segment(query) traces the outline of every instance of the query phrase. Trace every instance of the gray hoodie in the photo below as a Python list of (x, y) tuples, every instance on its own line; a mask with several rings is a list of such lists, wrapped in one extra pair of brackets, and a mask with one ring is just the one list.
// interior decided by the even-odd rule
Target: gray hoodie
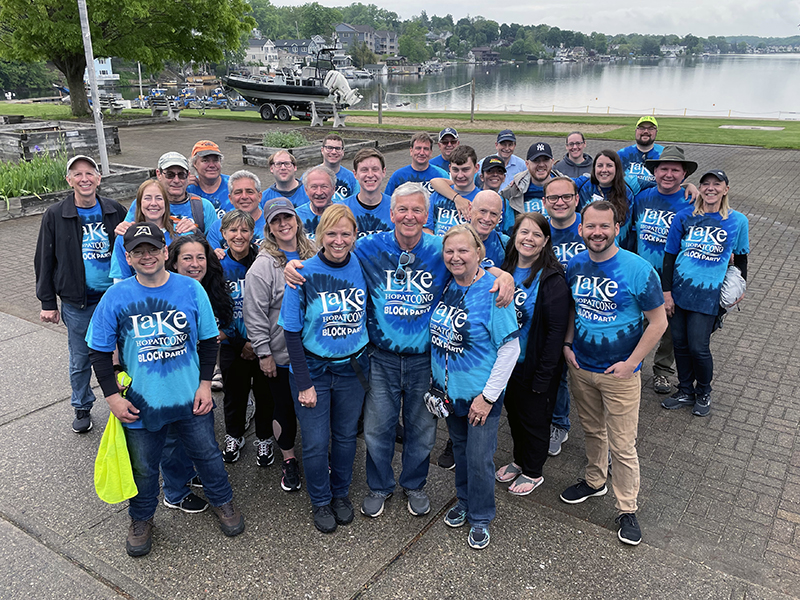
[(260, 357), (272, 355), (277, 365), (289, 365), (289, 358), (283, 330), (278, 324), (285, 285), (283, 269), (271, 255), (260, 252), (247, 273), (245, 283), (245, 293), (243, 305), (243, 315), (247, 332), (255, 353)]
[(565, 154), (564, 158), (563, 158), (555, 164), (553, 168), (564, 175), (572, 178), (576, 178), (585, 175), (590, 176), (593, 162), (593, 158), (589, 155), (584, 153), (583, 158), (584, 160), (580, 163), (576, 163), (570, 158), (569, 154)]

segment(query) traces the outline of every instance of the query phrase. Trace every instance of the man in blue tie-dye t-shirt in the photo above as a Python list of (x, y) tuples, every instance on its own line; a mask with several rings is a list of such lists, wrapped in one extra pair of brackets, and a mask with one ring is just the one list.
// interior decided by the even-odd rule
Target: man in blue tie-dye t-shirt
[[(125, 208), (113, 200), (100, 197), (96, 193), (101, 177), (97, 164), (91, 157), (78, 155), (67, 162), (66, 179), (73, 191), (63, 200), (47, 209), (42, 219), (35, 254), (36, 294), (41, 303), (40, 320), (58, 324), (62, 317), (68, 334), (70, 383), (72, 388), (71, 403), (75, 413), (72, 428), (76, 433), (84, 433), (93, 428), (90, 413), (95, 400), (91, 387), (91, 368), (86, 344), (84, 339), (90, 320), (99, 300), (112, 283), (109, 273), (115, 238), (115, 229), (125, 217)], [(57, 298), (61, 298), (61, 307), (59, 311)]]
[[(98, 304), (86, 335), (96, 376), (111, 411), (123, 425), (137, 493), (129, 502), (130, 525), (126, 542), (127, 553), (133, 557), (148, 554), (151, 548), (152, 522), (158, 503), (160, 466), (164, 479), (177, 487), (186, 482), (167, 462), (160, 462), (168, 432), (179, 436), (203, 483), (204, 493), (220, 521), (222, 532), (231, 537), (244, 531), (244, 518), (232, 502), (232, 491), (215, 437), (211, 383), (218, 346), (218, 329), (208, 296), (198, 281), (165, 270), (167, 251), (163, 234), (156, 223), (145, 222), (132, 225), (124, 235), (125, 258), (137, 274), (114, 285)], [(187, 490), (186, 495), (178, 504), (165, 500), (167, 507), (189, 511), (189, 503), (196, 507), (191, 512), (204, 511), (208, 504)], [(115, 349), (119, 349), (119, 362), (130, 378), (125, 389), (118, 388), (112, 356)]]
[[(574, 403), (585, 433), (585, 445), (588, 462), (584, 478), (561, 494), (562, 501), (572, 504), (580, 503), (591, 497), (606, 495), (607, 457), (610, 448), (614, 469), (612, 483), (618, 512), (619, 538), (624, 544), (639, 545), (641, 533), (636, 517), (639, 482), (639, 466), (636, 444), (641, 387), (640, 374), (641, 362), (654, 346), (667, 326), (667, 321), (660, 281), (653, 268), (641, 258), (614, 245), (619, 228), (613, 206), (605, 201), (598, 201), (584, 209), (580, 230), (587, 249), (570, 260), (567, 271), (567, 280), (572, 294), (574, 318), (568, 329), (564, 345)], [(650, 322), (644, 330), (644, 317)]]
[(360, 191), (340, 201), (350, 208), (356, 218), (359, 238), (375, 233), (394, 230), (394, 226), (391, 220), (391, 197), (380, 191), (386, 172), (384, 155), (374, 148), (363, 148), (355, 156), (353, 162), (355, 175), (360, 187)]

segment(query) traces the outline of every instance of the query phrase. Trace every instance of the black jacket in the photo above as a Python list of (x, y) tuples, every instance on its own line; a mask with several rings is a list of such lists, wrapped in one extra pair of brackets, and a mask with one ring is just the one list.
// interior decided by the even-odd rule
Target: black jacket
[[(65, 199), (49, 207), (43, 216), (39, 233), (34, 261), (36, 280), (36, 294), (42, 305), (42, 310), (54, 310), (58, 308), (57, 297), (71, 305), (82, 309), (86, 307), (87, 300), (84, 265), (82, 255), (82, 242), (83, 236), (81, 222), (74, 200), (74, 192), (70, 192)], [(115, 237), (114, 230), (118, 224), (124, 220), (127, 212), (125, 207), (113, 200), (96, 196), (103, 213), (103, 222), (109, 238), (110, 248), (114, 247)]]
[(564, 361), (563, 346), (569, 320), (570, 292), (562, 270), (546, 269), (542, 274), (523, 363), (517, 365), (511, 377), (521, 385), (538, 394), (549, 392), (556, 394), (562, 373)]

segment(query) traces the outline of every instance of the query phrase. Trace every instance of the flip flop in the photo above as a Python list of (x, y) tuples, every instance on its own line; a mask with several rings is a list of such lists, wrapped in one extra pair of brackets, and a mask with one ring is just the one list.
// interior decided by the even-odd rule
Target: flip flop
[[(534, 479), (521, 474), (509, 487), (509, 492), (514, 495), (521, 496), (527, 495), (531, 493), (544, 482), (544, 477)], [(528, 484), (532, 484), (531, 488), (525, 491), (516, 491), (512, 490), (512, 487), (526, 485)]]
[(495, 477), (498, 482), (504, 483), (508, 483), (512, 481), (522, 474), (522, 469), (512, 462), (502, 467), (495, 473)]

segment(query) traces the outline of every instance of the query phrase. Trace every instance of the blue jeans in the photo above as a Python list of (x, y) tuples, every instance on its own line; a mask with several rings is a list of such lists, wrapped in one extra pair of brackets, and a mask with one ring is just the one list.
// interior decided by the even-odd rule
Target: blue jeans
[[(302, 441), (302, 456), (307, 489), (313, 506), (324, 506), (330, 504), (332, 498), (348, 497), (356, 450), (356, 439), (359, 419), (364, 402), (364, 388), (350, 368), (348, 374), (326, 370), (320, 377), (312, 378), (317, 397), (316, 407), (303, 407), (298, 400), (298, 390), (294, 376), (290, 372), (290, 383), (297, 417), (300, 425)], [(330, 445), (330, 460), (328, 453)]]
[(712, 393), (711, 382), (713, 376), (713, 360), (710, 350), (710, 339), (716, 316), (685, 310), (676, 305), (674, 314), (670, 321), (675, 358), (679, 383), (678, 390), (684, 393), (702, 395)]
[(179, 504), (191, 491), (188, 484), (197, 474), (193, 464), (186, 451), (175, 428), (170, 425), (164, 446), (160, 464), (163, 481), (163, 491), (165, 499), (172, 504)]
[(569, 431), (571, 426), (569, 418), (570, 408), (570, 398), (567, 379), (568, 373), (567, 367), (565, 362), (558, 390), (552, 420), (552, 425), (563, 430)]
[(71, 398), (71, 404), (74, 409), (90, 410), (95, 402), (95, 396), (91, 389), (91, 364), (89, 358), (89, 349), (85, 339), (89, 324), (97, 304), (90, 305), (83, 309), (75, 307), (65, 302), (61, 302), (61, 317), (68, 331), (69, 373), (72, 391)]
[(386, 494), (393, 492), (395, 483), (392, 461), (394, 455), (396, 430), (402, 402), (404, 433), (404, 441), (402, 449), (402, 470), (398, 483), (405, 489), (417, 490), (425, 487), (429, 466), (429, 460), (436, 436), (436, 418), (426, 409), (423, 397), (430, 385), (430, 353), (401, 355), (371, 347), (370, 391), (366, 397), (364, 409), (364, 436), (367, 448), (366, 471), (368, 485), (371, 491)]
[[(203, 482), (205, 496), (213, 506), (221, 506), (232, 500), (232, 491), (222, 459), (222, 455), (215, 438), (213, 412), (207, 414), (177, 421), (165, 426), (161, 430), (153, 432), (143, 429), (125, 429), (127, 445), (130, 456), (134, 479), (138, 489), (138, 494), (130, 499), (129, 514), (133, 520), (147, 520), (153, 517), (158, 503), (159, 485), (159, 465), (168, 432), (172, 431), (179, 437), (190, 461), (194, 463)], [(171, 477), (174, 482), (180, 479), (180, 474), (167, 472), (164, 479)]]
[(484, 425), (474, 426), (469, 423), (467, 416), (461, 417), (454, 416), (447, 417), (447, 424), (450, 437), (453, 443), (453, 451), (455, 462), (455, 483), (459, 506), (466, 511), (468, 522), (473, 525), (487, 526), (495, 518), (495, 468), (493, 456), (497, 448), (497, 436), (500, 417), (504, 398), (501, 394), (489, 414)]

